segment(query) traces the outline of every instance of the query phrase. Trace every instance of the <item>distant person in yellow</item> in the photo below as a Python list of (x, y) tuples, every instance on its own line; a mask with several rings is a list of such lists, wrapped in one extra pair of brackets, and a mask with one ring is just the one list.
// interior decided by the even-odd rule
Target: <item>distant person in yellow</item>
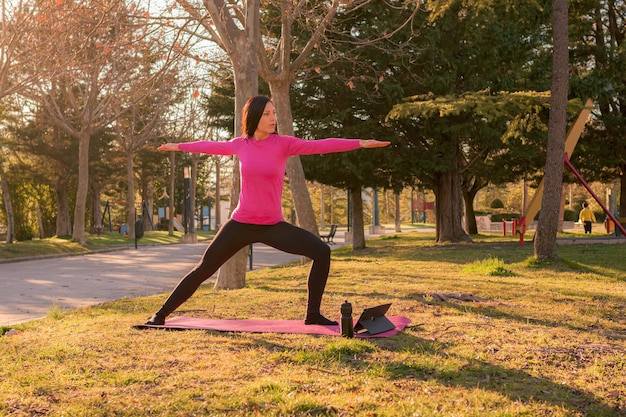
[(581, 221), (584, 225), (585, 234), (589, 233), (590, 235), (592, 232), (592, 222), (596, 222), (596, 218), (594, 214), (590, 208), (587, 202), (583, 202), (583, 208), (580, 212), (579, 217), (579, 221)]

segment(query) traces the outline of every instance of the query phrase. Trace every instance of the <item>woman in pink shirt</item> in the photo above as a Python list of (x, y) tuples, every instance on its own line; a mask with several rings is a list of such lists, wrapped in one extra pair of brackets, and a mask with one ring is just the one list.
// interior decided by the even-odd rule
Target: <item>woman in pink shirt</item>
[(164, 151), (181, 151), (219, 155), (235, 155), (239, 158), (241, 189), (238, 204), (231, 217), (219, 230), (207, 248), (202, 259), (180, 282), (160, 309), (145, 323), (151, 325), (164, 325), (165, 318), (189, 298), (205, 280), (209, 278), (231, 257), (242, 248), (258, 241), (288, 253), (309, 257), (312, 261), (307, 283), (308, 294), (305, 324), (333, 325), (338, 323), (325, 317), (320, 313), (321, 301), (328, 277), (330, 265), (330, 249), (318, 236), (284, 221), (281, 202), (286, 163), (289, 157), (295, 155), (321, 154), (387, 146), (389, 142), (373, 140), (343, 139), (334, 138), (310, 141), (288, 136), (281, 136), (276, 133), (276, 113), (272, 103), (267, 96), (253, 96), (245, 103), (242, 116), (242, 136), (226, 142), (206, 142), (172, 143), (161, 145), (158, 149)]

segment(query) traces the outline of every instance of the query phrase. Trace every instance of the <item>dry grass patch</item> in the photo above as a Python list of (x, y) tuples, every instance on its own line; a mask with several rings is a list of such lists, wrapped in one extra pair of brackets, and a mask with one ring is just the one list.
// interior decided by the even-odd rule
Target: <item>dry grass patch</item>
[[(329, 316), (338, 316), (340, 304), (348, 298), (357, 310), (385, 302), (393, 302), (389, 314), (407, 316), (413, 321), (403, 333), (388, 339), (350, 339), (288, 334), (252, 334), (197, 331), (138, 331), (130, 326), (144, 320), (163, 300), (165, 295), (123, 300), (77, 311), (56, 311), (46, 319), (22, 325), (20, 335), (0, 337), (0, 416), (193, 416), (615, 416), (626, 415), (626, 297), (622, 245), (560, 247), (561, 261), (543, 265), (532, 261), (532, 248), (489, 237), (468, 245), (434, 245), (432, 235), (410, 234), (368, 241), (368, 249), (357, 253), (343, 247), (333, 252), (333, 264), (323, 308)], [(305, 310), (307, 265), (295, 264), (248, 273), (246, 289), (214, 292), (207, 284), (183, 306), (181, 314), (219, 318), (301, 319)], [(442, 302), (434, 294), (472, 294), (479, 302), (452, 298)], [(491, 275), (493, 260), (512, 274)]]

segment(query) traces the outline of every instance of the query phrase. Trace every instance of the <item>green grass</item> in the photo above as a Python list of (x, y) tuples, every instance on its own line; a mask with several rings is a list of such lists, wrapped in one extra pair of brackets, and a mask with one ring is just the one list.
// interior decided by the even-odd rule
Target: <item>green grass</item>
[[(385, 339), (347, 339), (295, 334), (143, 331), (132, 329), (162, 303), (166, 295), (121, 300), (71, 312), (52, 307), (48, 318), (19, 325), (18, 335), (0, 337), (0, 416), (8, 416), (460, 416), (626, 416), (626, 280), (625, 245), (580, 245), (559, 247), (560, 260), (546, 263), (533, 262), (532, 245), (518, 246), (516, 239), (493, 236), (477, 236), (474, 243), (435, 245), (433, 233), (400, 233), (369, 240), (367, 249), (355, 252), (346, 246), (335, 250), (322, 310), (329, 316), (338, 316), (340, 303), (350, 299), (357, 314), (362, 308), (392, 302), (389, 314), (409, 316), (411, 325), (397, 336)], [(299, 319), (303, 316), (308, 265), (294, 264), (247, 273), (247, 288), (218, 292), (206, 284), (176, 313), (216, 318)], [(472, 293), (481, 302), (437, 301), (431, 293)], [(501, 269), (511, 272), (503, 275), (492, 273)]]
[[(128, 239), (128, 237), (115, 232), (103, 232), (100, 236), (93, 234), (87, 234), (87, 244), (83, 246), (76, 242), (71, 241), (71, 237), (55, 237), (51, 238), (18, 242), (10, 244), (0, 243), (0, 260), (17, 259), (15, 258), (45, 256), (82, 253), (95, 250), (101, 250), (134, 245), (134, 239)], [(167, 231), (147, 231), (144, 235), (138, 242), (139, 245), (152, 245), (176, 243), (180, 243), (183, 233), (177, 232), (170, 236)], [(197, 232), (199, 240), (206, 239), (213, 235), (215, 232), (205, 232), (201, 231)]]
[(506, 267), (505, 263), (502, 259), (496, 258), (490, 258), (478, 260), (467, 265), (462, 269), (462, 272), (474, 274), (479, 274), (495, 276), (511, 276), (515, 274), (512, 271)]

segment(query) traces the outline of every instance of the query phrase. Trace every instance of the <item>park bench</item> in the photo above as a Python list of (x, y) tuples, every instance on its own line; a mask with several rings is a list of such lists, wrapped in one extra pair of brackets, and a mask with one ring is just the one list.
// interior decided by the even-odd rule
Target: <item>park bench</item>
[(324, 235), (320, 235), (320, 238), (324, 241), (329, 244), (335, 244), (335, 242), (333, 241), (335, 234), (337, 230), (337, 224), (332, 224), (328, 233), (329, 234)]

